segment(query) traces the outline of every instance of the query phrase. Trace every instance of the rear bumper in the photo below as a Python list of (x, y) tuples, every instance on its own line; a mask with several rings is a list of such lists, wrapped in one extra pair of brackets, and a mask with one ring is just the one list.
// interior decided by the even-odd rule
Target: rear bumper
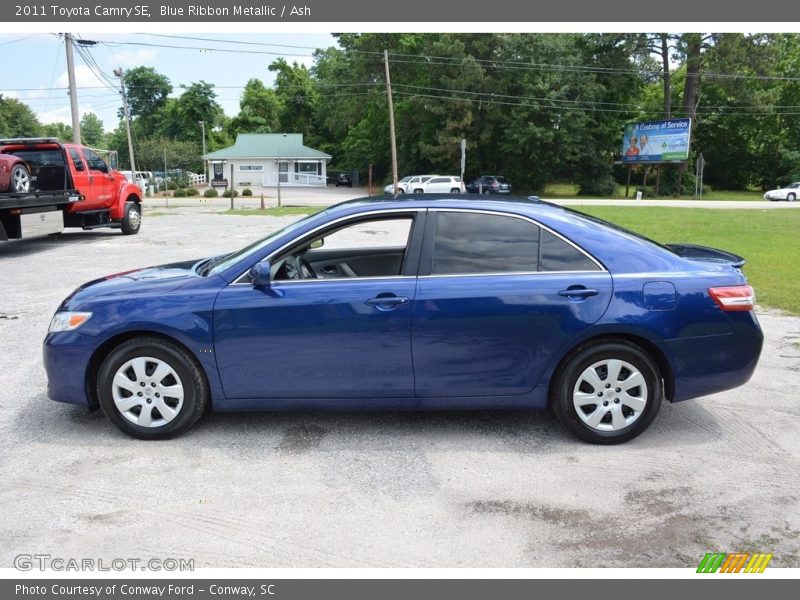
[(733, 329), (729, 334), (679, 339), (660, 343), (661, 350), (669, 357), (673, 369), (674, 383), (673, 403), (739, 387), (749, 380), (756, 368), (763, 344), (763, 334), (754, 313), (750, 312), (731, 313)]

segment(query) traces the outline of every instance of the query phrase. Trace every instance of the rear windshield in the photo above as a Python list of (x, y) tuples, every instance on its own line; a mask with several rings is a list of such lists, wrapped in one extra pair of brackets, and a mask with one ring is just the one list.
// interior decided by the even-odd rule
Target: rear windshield
[(566, 211), (593, 222), (623, 233), (656, 246), (673, 254), (677, 254), (673, 249), (641, 234), (616, 224), (588, 214), (565, 207), (561, 207)]
[(64, 158), (62, 152), (58, 149), (47, 150), (31, 149), (21, 149), (7, 152), (21, 158), (33, 167), (54, 166), (64, 166)]
[(495, 178), (498, 183), (505, 184), (507, 183), (507, 179), (505, 177), (501, 176)]

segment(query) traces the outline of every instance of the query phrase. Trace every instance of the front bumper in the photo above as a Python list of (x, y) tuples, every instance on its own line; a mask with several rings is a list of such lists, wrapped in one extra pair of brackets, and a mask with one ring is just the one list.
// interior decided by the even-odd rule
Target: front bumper
[(43, 360), (48, 380), (47, 392), (49, 398), (55, 401), (88, 406), (91, 404), (87, 390), (87, 370), (91, 357), (94, 352), (94, 347), (88, 344), (86, 338), (74, 331), (68, 332), (49, 333), (45, 339), (43, 346)]

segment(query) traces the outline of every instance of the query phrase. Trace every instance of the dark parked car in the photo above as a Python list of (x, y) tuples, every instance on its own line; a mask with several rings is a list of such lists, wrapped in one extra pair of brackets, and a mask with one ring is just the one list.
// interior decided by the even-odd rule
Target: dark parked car
[(352, 187), (352, 176), (348, 173), (342, 172), (337, 175), (336, 181), (336, 187), (345, 186)]
[(30, 171), (25, 161), (21, 158), (12, 154), (0, 154), (0, 193), (6, 192), (15, 193), (26, 193), (30, 191), (31, 179)]
[(653, 421), (664, 398), (677, 402), (740, 386), (753, 375), (764, 339), (753, 310), (754, 295), (741, 270), (744, 260), (721, 250), (685, 245), (664, 246), (603, 221), (547, 203), (513, 198), (499, 200), (431, 194), (351, 200), (307, 217), (231, 254), (112, 275), (83, 285), (60, 304), (44, 343), (44, 363), (49, 377), (48, 394), (53, 400), (100, 407), (118, 427), (132, 436), (148, 439), (168, 437), (185, 431), (210, 408), (219, 411), (301, 409), (543, 409), (550, 406), (567, 429), (584, 440), (610, 445), (636, 437)]
[(471, 183), (466, 186), (466, 191), (470, 193), (499, 194), (511, 194), (512, 188), (506, 177), (500, 176), (485, 175), (477, 178)]

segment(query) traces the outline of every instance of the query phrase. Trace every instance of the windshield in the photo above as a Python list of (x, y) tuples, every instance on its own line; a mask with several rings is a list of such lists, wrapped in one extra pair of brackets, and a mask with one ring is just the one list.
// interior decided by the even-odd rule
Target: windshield
[(235, 263), (241, 260), (258, 253), (264, 247), (277, 237), (300, 228), (306, 221), (320, 213), (314, 213), (273, 232), (251, 244), (241, 249), (226, 256), (211, 268), (202, 273), (204, 276), (220, 273)]

